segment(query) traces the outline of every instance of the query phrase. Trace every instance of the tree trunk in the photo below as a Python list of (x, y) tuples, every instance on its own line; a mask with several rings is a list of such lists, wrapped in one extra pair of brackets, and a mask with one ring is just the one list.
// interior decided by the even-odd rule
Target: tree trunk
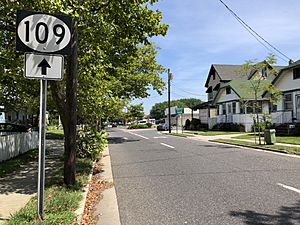
[(74, 185), (76, 181), (76, 176), (75, 178), (76, 172), (75, 162), (76, 156), (76, 136), (77, 114), (77, 87), (78, 79), (77, 68), (78, 64), (77, 59), (77, 53), (78, 37), (77, 28), (75, 25), (71, 41), (72, 45), (71, 50), (71, 54), (68, 58), (68, 62), (66, 82), (66, 109), (65, 107), (66, 112), (63, 124), (65, 135), (65, 143), (64, 148), (65, 146), (64, 161), (64, 183), (67, 185)]

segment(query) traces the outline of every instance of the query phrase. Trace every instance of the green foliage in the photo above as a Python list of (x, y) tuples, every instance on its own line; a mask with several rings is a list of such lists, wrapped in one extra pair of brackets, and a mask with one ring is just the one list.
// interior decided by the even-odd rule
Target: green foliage
[(243, 124), (235, 123), (219, 123), (215, 125), (214, 125), (212, 129), (212, 130), (225, 131), (243, 132), (245, 132), (245, 126)]
[(191, 125), (191, 122), (188, 118), (185, 123), (185, 129), (188, 130), (189, 130)]
[(129, 126), (128, 129), (143, 129), (150, 128), (145, 124), (136, 124)]
[(200, 126), (200, 119), (193, 118), (191, 121), (190, 128), (192, 130), (199, 130)]
[[(89, 159), (77, 159), (77, 187), (68, 188), (65, 186), (60, 186), (60, 184), (63, 179), (63, 173), (62, 169), (58, 170), (55, 175), (48, 180), (47, 185), (45, 189), (44, 210), (45, 216), (44, 220), (42, 224), (46, 225), (63, 224), (72, 224), (75, 220), (76, 216), (75, 211), (77, 209), (82, 198), (82, 187), (87, 183), (88, 177), (91, 172), (93, 162)], [(26, 205), (26, 206), (16, 213), (12, 215), (11, 219), (5, 224), (8, 225), (26, 225), (39, 224), (36, 218), (37, 197), (33, 197)]]
[(96, 127), (94, 126), (85, 125), (83, 128), (79, 129), (78, 132), (78, 139), (77, 137), (78, 142), (77, 144), (78, 148), (77, 155), (81, 157), (88, 157), (92, 159), (95, 159), (104, 149), (107, 145), (107, 134), (104, 130), (98, 131)]
[(146, 123), (147, 127), (150, 128), (152, 127), (152, 123)]
[[(156, 118), (154, 119), (159, 120), (165, 117), (165, 110), (168, 106), (168, 102), (166, 100), (165, 102), (157, 103), (151, 108), (150, 112), (151, 118)], [(202, 101), (198, 99), (192, 98), (188, 98), (184, 99), (172, 100), (170, 103), (171, 107), (176, 106), (180, 108), (186, 108), (184, 107), (191, 108), (194, 106), (202, 103)]]
[(130, 121), (134, 121), (143, 119), (144, 115), (144, 112), (143, 103), (142, 103), (135, 105), (131, 105), (127, 107), (127, 119)]

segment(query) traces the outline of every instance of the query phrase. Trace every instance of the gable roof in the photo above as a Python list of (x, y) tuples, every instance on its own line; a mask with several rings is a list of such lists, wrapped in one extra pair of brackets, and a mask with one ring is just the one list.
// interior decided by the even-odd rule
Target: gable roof
[(235, 65), (217, 64), (212, 64), (205, 84), (205, 87), (208, 87), (208, 84), (211, 76), (215, 71), (218, 76), (219, 76), (220, 80), (224, 80), (227, 81), (235, 79), (243, 80), (244, 79), (237, 71), (240, 69), (241, 65)]
[[(278, 73), (276, 77), (274, 78), (276, 79), (273, 79), (271, 84), (274, 85), (279, 79), (282, 75), (284, 71), (286, 71), (290, 69), (294, 69), (295, 68), (300, 67), (300, 60), (298, 60), (295, 62), (290, 64), (290, 65), (283, 67), (282, 66)], [(265, 92), (261, 95), (264, 97), (267, 93), (267, 91), (263, 91)]]
[(287, 70), (296, 68), (300, 66), (300, 60), (295, 61), (297, 62), (292, 63), (289, 65), (285, 67), (281, 68), (281, 69), (276, 77), (272, 82), (272, 84), (275, 84), (276, 83), (280, 76), (282, 76), (282, 73)]
[[(216, 64), (212, 64), (210, 69), (208, 77), (205, 84), (205, 87), (208, 87), (208, 84), (211, 76), (215, 71), (218, 76), (219, 76), (220, 80), (224, 81), (239, 80), (246, 80), (251, 78), (257, 71), (253, 70), (248, 70), (250, 71), (245, 72), (245, 76), (242, 75), (240, 71), (242, 65), (236, 65)], [(278, 73), (281, 69), (285, 68), (285, 66), (273, 66), (269, 65)], [(267, 79), (272, 80), (276, 77), (273, 76), (268, 76)]]
[[(252, 88), (251, 87), (251, 80), (233, 80), (223, 85), (222, 86), (219, 90), (216, 96), (213, 101), (213, 104), (217, 103), (215, 102), (217, 98), (221, 92), (221, 90), (226, 88), (227, 87), (231, 87), (231, 88), (236, 94), (240, 99), (250, 100), (255, 99), (255, 94)], [(260, 92), (259, 90), (258, 96), (260, 96), (260, 100), (261, 99), (264, 92), (262, 89)], [(270, 83), (269, 79), (261, 82), (265, 83)]]

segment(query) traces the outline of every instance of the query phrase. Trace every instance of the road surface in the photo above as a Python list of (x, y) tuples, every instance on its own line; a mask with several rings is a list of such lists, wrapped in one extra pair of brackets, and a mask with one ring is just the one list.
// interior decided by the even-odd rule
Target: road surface
[(112, 166), (121, 222), (122, 225), (182, 225), (189, 224), (210, 225), (226, 224), (230, 225), (241, 224), (287, 225), (300, 224), (300, 158), (290, 157), (276, 154), (200, 141), (160, 134), (155, 130), (128, 130), (116, 128), (110, 129), (109, 145), (112, 162)]

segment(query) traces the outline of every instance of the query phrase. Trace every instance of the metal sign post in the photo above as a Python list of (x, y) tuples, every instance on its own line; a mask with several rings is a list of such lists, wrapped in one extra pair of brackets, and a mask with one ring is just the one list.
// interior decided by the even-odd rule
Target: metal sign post
[(47, 80), (40, 79), (40, 110), (39, 131), (39, 165), (38, 172), (39, 170), (38, 177), (38, 217), (43, 220), (43, 214), (44, 208), (43, 204), (44, 200), (44, 196), (45, 176), (45, 144), (46, 146), (45, 138), (46, 114), (47, 84)]

